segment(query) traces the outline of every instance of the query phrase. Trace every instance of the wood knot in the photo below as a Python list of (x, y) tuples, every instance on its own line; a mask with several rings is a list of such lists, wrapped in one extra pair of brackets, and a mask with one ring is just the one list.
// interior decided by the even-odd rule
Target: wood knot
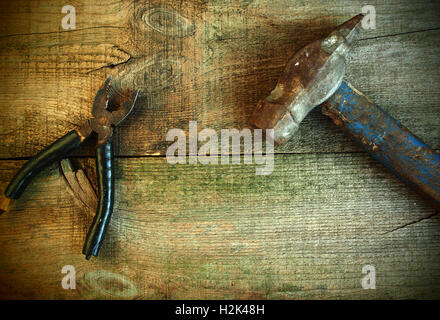
[(156, 31), (166, 35), (180, 38), (192, 35), (195, 31), (195, 25), (188, 19), (182, 16), (178, 13), (168, 8), (153, 8), (142, 12), (141, 19), (145, 25)]
[(123, 276), (119, 274), (111, 273), (104, 270), (100, 270), (98, 271), (93, 271), (85, 274), (83, 279), (85, 287), (87, 290), (87, 295), (97, 295), (98, 297), (103, 296), (107, 296), (119, 299), (132, 299), (138, 296), (138, 290), (134, 284), (128, 280)]
[(185, 62), (185, 58), (179, 55), (175, 55), (164, 52), (160, 52), (152, 57), (142, 57), (135, 60), (129, 65), (126, 66), (119, 76), (119, 85), (122, 89), (127, 88), (135, 87), (143, 93), (151, 93), (160, 91), (174, 84), (177, 79), (181, 77), (181, 71)]

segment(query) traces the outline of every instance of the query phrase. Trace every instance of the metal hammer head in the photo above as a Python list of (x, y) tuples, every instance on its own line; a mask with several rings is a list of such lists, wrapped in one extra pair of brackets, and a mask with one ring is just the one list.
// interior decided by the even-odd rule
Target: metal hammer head
[(274, 129), (273, 139), (276, 144), (284, 144), (298, 128), (299, 124), (312, 109), (326, 100), (339, 88), (345, 73), (346, 56), (360, 30), (360, 26), (363, 15), (360, 14), (340, 25), (326, 37), (311, 43), (296, 53), (289, 61), (275, 88), (268, 97), (260, 101), (251, 119), (251, 124), (262, 129)]

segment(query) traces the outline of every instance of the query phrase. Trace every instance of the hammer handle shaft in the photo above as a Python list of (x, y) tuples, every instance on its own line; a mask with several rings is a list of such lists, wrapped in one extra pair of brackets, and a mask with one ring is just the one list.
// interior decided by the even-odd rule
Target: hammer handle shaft
[(436, 208), (440, 210), (440, 155), (433, 150), (401, 124), (347, 82), (343, 82), (339, 88), (323, 106), (323, 113), (329, 116), (337, 125), (342, 127), (374, 157), (382, 163), (398, 177), (411, 186), (420, 194), (431, 202)]

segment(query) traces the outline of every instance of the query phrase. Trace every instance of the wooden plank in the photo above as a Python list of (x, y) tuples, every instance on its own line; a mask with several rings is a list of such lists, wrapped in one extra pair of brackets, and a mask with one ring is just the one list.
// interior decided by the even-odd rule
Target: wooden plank
[[(78, 29), (93, 28), (105, 26), (123, 27), (127, 19), (127, 12), (141, 8), (165, 7), (185, 13), (189, 17), (193, 18), (205, 13), (224, 13), (222, 19), (228, 20), (238, 16), (259, 17), (277, 27), (283, 32), (295, 32), (292, 26), (296, 27), (300, 24), (308, 24), (307, 29), (313, 28), (320, 24), (333, 23), (337, 20), (342, 21), (348, 16), (355, 15), (361, 12), (361, 8), (366, 5), (363, 1), (355, 0), (349, 1), (325, 0), (303, 1), (278, 0), (274, 1), (262, 0), (235, 0), (209, 1), (197, 0), (190, 3), (177, 3), (171, 0), (147, 0), (143, 1), (117, 0), (113, 1), (97, 0), (90, 1), (84, 0), (73, 0), (68, 3), (75, 7), (77, 15), (76, 21)], [(0, 7), (0, 36), (22, 35), (30, 33), (46, 33), (63, 31), (60, 23), (65, 14), (61, 13), (61, 8), (67, 4), (63, 0), (53, 0), (49, 2), (42, 0), (16, 0), (12, 2), (1, 2)], [(375, 30), (369, 31), (371, 36), (380, 36), (439, 28), (439, 4), (434, 1), (421, 0), (411, 1), (392, 0), (385, 2), (372, 0), (369, 4), (374, 6), (377, 14), (377, 25)], [(239, 24), (247, 23), (243, 20), (239, 19)], [(231, 23), (222, 26), (234, 27)]]
[[(199, 129), (243, 128), (248, 126), (248, 119), (256, 103), (270, 92), (290, 55), (308, 42), (323, 35), (336, 25), (360, 10), (361, 2), (308, 2), (294, 6), (284, 0), (274, 1), (231, 1), (228, 6), (218, 2), (203, 2), (184, 3), (154, 1), (142, 3), (114, 2), (107, 6), (100, 2), (71, 2), (78, 7), (78, 30), (60, 32), (60, 14), (55, 6), (20, 3), (16, 6), (3, 4), (5, 21), (0, 25), (1, 50), (0, 55), (0, 79), (5, 85), (0, 90), (0, 140), (0, 158), (30, 157), (65, 132), (77, 127), (89, 117), (94, 93), (108, 73), (119, 75), (124, 85), (140, 87), (146, 97), (136, 111), (116, 133), (116, 154), (134, 156), (164, 153), (169, 143), (165, 142), (166, 132), (171, 128), (187, 129), (189, 120), (198, 120)], [(355, 50), (347, 72), (348, 79), (369, 95), (433, 147), (440, 148), (439, 109), (438, 97), (440, 78), (438, 56), (440, 36), (438, 29), (438, 3), (426, 1), (402, 1), (376, 5), (378, 29), (366, 31)], [(280, 153), (360, 151), (354, 144), (317, 110), (307, 118), (297, 136), (287, 145), (276, 150)], [(79, 155), (92, 156), (94, 152), (91, 143)], [(422, 30), (430, 31), (390, 36), (396, 34)]]
[(67, 5), (71, 5), (75, 8), (76, 16), (76, 25), (77, 29), (84, 29), (99, 28), (104, 26), (116, 28), (117, 27), (122, 27), (122, 21), (120, 12), (124, 10), (129, 3), (122, 1), (112, 1), (96, 0), (90, 1), (82, 0), (74, 0), (67, 2), (60, 0), (53, 0), (49, 2), (42, 0), (17, 0), (9, 2), (3, 1), (0, 5), (0, 38), (18, 36), (24, 38), (32, 34), (68, 32), (77, 32), (72, 30), (67, 31), (62, 28), (61, 21), (66, 14), (62, 12), (62, 8)]
[[(276, 155), (273, 175), (256, 176), (254, 165), (168, 165), (163, 157), (117, 159), (116, 201), (114, 214), (100, 257), (87, 262), (80, 252), (91, 216), (80, 200), (75, 198), (55, 165), (40, 174), (10, 211), (0, 217), (0, 296), (14, 298), (166, 298), (170, 299), (213, 298), (275, 298), (280, 299), (379, 298), (440, 298), (440, 267), (438, 263), (440, 236), (439, 220), (433, 209), (366, 154), (340, 154)], [(77, 290), (64, 290), (61, 286), (63, 265), (73, 265), (77, 272)], [(0, 185), (1, 191), (23, 161), (4, 161), (0, 162)], [(361, 288), (362, 268), (366, 264), (376, 267), (376, 290), (365, 290)], [(83, 167), (92, 167), (93, 159), (83, 159)]]
[[(273, 175), (255, 176), (255, 166), (168, 165), (164, 157), (117, 158), (117, 203), (110, 230), (99, 259), (86, 262), (80, 251), (93, 214), (71, 191), (55, 165), (41, 173), (10, 212), (0, 217), (0, 297), (16, 298), (314, 298), (436, 298), (440, 297), (439, 238), (439, 219), (433, 209), (353, 144), (316, 110), (307, 118), (296, 138), (275, 152), (306, 154), (277, 155)], [(0, 3), (0, 78), (4, 84), (0, 89), (0, 159), (30, 156), (88, 118), (94, 93), (106, 76), (111, 73), (119, 76), (124, 85), (141, 87), (144, 97), (141, 105), (116, 133), (116, 153), (122, 156), (139, 156), (166, 153), (165, 133), (171, 128), (187, 128), (189, 120), (198, 120), (199, 129), (244, 128), (257, 101), (269, 93), (289, 56), (306, 43), (323, 35), (336, 25), (360, 11), (363, 1), (310, 1), (293, 3), (287, 0), (229, 1), (70, 1), (77, 9), (77, 30), (63, 31), (60, 25), (62, 1), (20, 1)], [(440, 148), (439, 109), (439, 4), (432, 1), (399, 1), (376, 2), (377, 29), (365, 32), (355, 49), (347, 71), (347, 78), (434, 147)], [(24, 162), (19, 160), (0, 160), (0, 192)], [(362, 267), (367, 264), (375, 265), (377, 273), (377, 290), (361, 289)], [(63, 265), (73, 265), (77, 271), (77, 290), (61, 289)], [(94, 159), (81, 159), (88, 176), (94, 178)], [(91, 142), (77, 154), (88, 156), (95, 154)]]

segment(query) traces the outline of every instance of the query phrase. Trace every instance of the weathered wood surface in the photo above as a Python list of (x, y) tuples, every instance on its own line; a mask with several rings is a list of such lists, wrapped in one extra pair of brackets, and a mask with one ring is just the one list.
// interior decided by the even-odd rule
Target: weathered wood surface
[[(314, 298), (440, 298), (439, 221), (435, 211), (367, 155), (317, 110), (311, 113), (294, 139), (276, 150), (274, 174), (256, 177), (253, 165), (169, 165), (163, 156), (168, 145), (164, 136), (170, 128), (188, 129), (188, 121), (196, 120), (200, 129), (244, 128), (256, 103), (271, 91), (289, 56), (302, 46), (323, 35), (339, 23), (360, 12), (364, 1), (289, 1), (285, 0), (187, 1), (70, 1), (77, 9), (77, 30), (61, 30), (61, 7), (67, 3), (58, 1), (13, 1), (0, 3), (0, 138), (0, 192), (23, 163), (21, 158), (30, 156), (90, 117), (90, 108), (94, 93), (108, 74), (118, 75), (124, 85), (137, 85), (146, 99), (116, 133), (117, 200), (110, 230), (99, 258), (87, 262), (80, 252), (93, 212), (76, 198), (55, 164), (40, 174), (10, 212), (0, 217), (0, 297), (21, 298)], [(435, 1), (407, 1), (376, 2), (377, 29), (365, 31), (354, 49), (346, 78), (433, 147), (440, 148), (439, 60), (440, 36), (440, 4)], [(94, 181), (93, 141), (76, 154), (87, 175)], [(73, 265), (77, 271), (77, 290), (62, 290), (62, 266)], [(376, 290), (362, 290), (362, 266), (375, 265), (377, 273)]]
[[(91, 214), (81, 202), (73, 197), (57, 166), (53, 166), (36, 179), (12, 211), (0, 218), (0, 246), (2, 253), (0, 260), (0, 295), (21, 298), (279, 298), (436, 298), (440, 295), (440, 266), (438, 260), (440, 245), (440, 222), (433, 210), (366, 154), (276, 155), (274, 173), (269, 176), (255, 176), (255, 166), (238, 166), (170, 165), (162, 158), (117, 159), (117, 203), (109, 232), (99, 259), (86, 261), (80, 253), (86, 230), (91, 220)], [(377, 290), (365, 290), (361, 288), (362, 268), (366, 264), (375, 266), (377, 274)], [(63, 290), (61, 284), (63, 265), (74, 265), (77, 270), (77, 290)], [(2, 188), (22, 161), (0, 161)], [(86, 167), (94, 160), (86, 160)], [(137, 290), (129, 287), (130, 282)]]
[[(2, 12), (12, 12), (0, 21), (1, 39), (0, 80), (7, 85), (1, 87), (0, 103), (3, 111), (0, 116), (0, 157), (7, 158), (30, 156), (65, 132), (79, 125), (90, 116), (90, 107), (94, 93), (108, 73), (119, 75), (127, 85), (136, 84), (148, 98), (118, 131), (116, 153), (122, 155), (164, 154), (167, 146), (165, 135), (170, 128), (188, 129), (188, 121), (197, 120), (200, 130), (207, 127), (215, 129), (247, 127), (249, 117), (258, 100), (269, 94), (290, 55), (307, 43), (325, 34), (334, 26), (360, 11), (361, 2), (314, 2), (294, 5), (289, 1), (266, 1), (192, 2), (177, 6), (173, 1), (167, 4), (167, 12), (181, 15), (185, 20), (178, 25), (171, 17), (162, 24), (179, 31), (178, 36), (164, 27), (163, 33), (148, 26), (142, 18), (159, 6), (161, 2), (115, 2), (110, 5), (98, 2), (94, 4), (77, 3), (77, 31), (60, 31), (60, 5), (47, 5), (32, 0), (32, 5), (10, 3)], [(439, 148), (440, 126), (438, 96), (440, 79), (439, 64), (439, 44), (440, 7), (438, 3), (408, 1), (377, 6), (377, 29), (365, 31), (355, 49), (346, 75), (349, 80), (435, 148)], [(326, 152), (359, 151), (357, 146), (317, 110), (305, 120), (298, 135), (276, 152)], [(93, 149), (85, 148), (79, 154), (93, 156)], [(106, 17), (101, 20), (91, 16)]]

